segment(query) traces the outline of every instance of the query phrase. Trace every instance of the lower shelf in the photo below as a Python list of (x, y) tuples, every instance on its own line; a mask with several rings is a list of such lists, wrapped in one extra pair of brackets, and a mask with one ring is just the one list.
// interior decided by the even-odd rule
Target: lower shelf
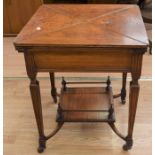
[(64, 91), (63, 89), (60, 98), (60, 102), (58, 107), (57, 122), (114, 122), (115, 120), (113, 101), (112, 89), (110, 86), (108, 90), (107, 91), (106, 87), (84, 87), (80, 88), (68, 88)]

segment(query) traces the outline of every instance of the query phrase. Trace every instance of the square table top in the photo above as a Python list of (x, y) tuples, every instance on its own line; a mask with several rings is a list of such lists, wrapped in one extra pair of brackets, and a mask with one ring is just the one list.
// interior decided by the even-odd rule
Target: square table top
[(88, 47), (92, 46), (103, 47), (116, 47), (139, 48), (146, 48), (148, 44), (148, 40), (144, 24), (141, 15), (140, 11), (138, 6), (134, 5), (110, 4), (68, 4), (47, 4), (41, 6), (22, 30), (17, 37), (14, 43), (16, 47), (25, 47), (32, 46), (36, 47), (41, 46), (54, 46), (80, 47)]

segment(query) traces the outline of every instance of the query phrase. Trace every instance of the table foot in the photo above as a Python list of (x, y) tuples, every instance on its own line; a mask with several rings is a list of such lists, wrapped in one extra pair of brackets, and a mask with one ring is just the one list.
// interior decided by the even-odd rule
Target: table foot
[(40, 136), (39, 141), (38, 153), (42, 153), (46, 147), (46, 137), (41, 137)]
[(40, 153), (44, 152), (44, 150), (46, 147), (46, 141), (52, 137), (60, 130), (64, 123), (65, 122), (60, 122), (62, 123), (58, 123), (56, 127), (52, 133), (45, 137), (41, 137), (39, 138), (39, 142), (38, 153)]
[(126, 144), (123, 145), (123, 150), (127, 151), (131, 149), (133, 145), (133, 141), (132, 138), (126, 138)]
[(132, 138), (126, 137), (121, 134), (116, 127), (114, 123), (109, 123), (109, 124), (112, 129), (116, 134), (117, 135), (122, 139), (127, 142), (126, 143), (126, 144), (123, 145), (123, 150), (127, 151), (131, 149), (133, 145), (133, 141)]
[(44, 152), (44, 149), (46, 148), (39, 146), (38, 149), (38, 153), (40, 153)]

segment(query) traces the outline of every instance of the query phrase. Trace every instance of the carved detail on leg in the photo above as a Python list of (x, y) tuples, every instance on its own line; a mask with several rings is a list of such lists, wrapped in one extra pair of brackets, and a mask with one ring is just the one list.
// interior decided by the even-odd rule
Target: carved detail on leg
[(55, 80), (54, 73), (48, 73), (50, 74), (51, 88), (51, 95), (54, 101), (54, 103), (57, 103), (57, 93), (55, 85)]
[(31, 79), (30, 88), (31, 95), (33, 106), (33, 107), (36, 119), (38, 130), (40, 139), (39, 137), (39, 145), (38, 152), (43, 152), (43, 151), (45, 148), (45, 143), (44, 128), (43, 124), (42, 111), (41, 101), (40, 92), (39, 82), (35, 79), (37, 78), (33, 78)]
[(122, 76), (122, 85), (121, 94), (121, 98), (122, 104), (125, 104), (126, 100), (126, 83), (127, 73), (125, 71)]
[(126, 138), (126, 143), (123, 147), (124, 150), (128, 150), (132, 148), (133, 142), (133, 131), (135, 119), (137, 106), (139, 93), (139, 88), (138, 79), (134, 79), (134, 81), (133, 79), (131, 83), (130, 81), (130, 87), (129, 102), (129, 114), (128, 129), (128, 136)]
[(131, 149), (133, 145), (133, 139), (131, 138), (126, 137), (126, 144), (123, 145), (123, 150), (127, 151)]

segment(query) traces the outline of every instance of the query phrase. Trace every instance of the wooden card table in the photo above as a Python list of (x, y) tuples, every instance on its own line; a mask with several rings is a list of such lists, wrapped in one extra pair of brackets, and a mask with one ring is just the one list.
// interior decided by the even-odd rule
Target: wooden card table
[[(54, 5), (42, 5), (23, 29), (17, 37), (14, 43), (15, 47), (18, 52), (23, 52), (25, 57), (25, 62), (28, 76), (30, 80), (30, 89), (33, 106), (39, 134), (39, 145), (38, 152), (43, 152), (46, 146), (46, 141), (54, 135), (62, 126), (64, 122), (104, 122), (108, 123), (116, 134), (127, 143), (123, 146), (123, 150), (130, 150), (133, 144), (133, 130), (137, 105), (139, 90), (139, 86), (138, 81), (141, 75), (142, 59), (148, 45), (148, 40), (142, 18), (138, 7), (134, 5), (116, 5), (76, 4), (56, 4)], [(121, 93), (118, 95), (113, 95), (110, 83), (110, 76), (103, 84), (104, 87), (93, 87), (87, 88), (85, 84), (90, 82), (78, 82), (75, 83), (67, 81), (63, 78), (62, 83), (62, 88), (59, 100), (57, 115), (57, 127), (52, 133), (46, 136), (44, 132), (39, 82), (36, 77), (38, 72), (49, 72), (51, 81), (51, 94), (55, 102), (57, 102), (57, 96), (54, 78), (54, 72), (120, 72), (123, 76)], [(115, 125), (115, 117), (113, 99), (117, 97), (121, 96), (122, 103), (125, 103), (126, 91), (126, 79), (127, 73), (131, 73), (132, 79), (130, 83), (129, 110), (128, 132), (126, 136), (123, 136), (117, 129)], [(78, 83), (82, 83), (85, 86), (81, 88), (76, 87)], [(67, 87), (71, 84), (76, 84), (75, 87)]]

